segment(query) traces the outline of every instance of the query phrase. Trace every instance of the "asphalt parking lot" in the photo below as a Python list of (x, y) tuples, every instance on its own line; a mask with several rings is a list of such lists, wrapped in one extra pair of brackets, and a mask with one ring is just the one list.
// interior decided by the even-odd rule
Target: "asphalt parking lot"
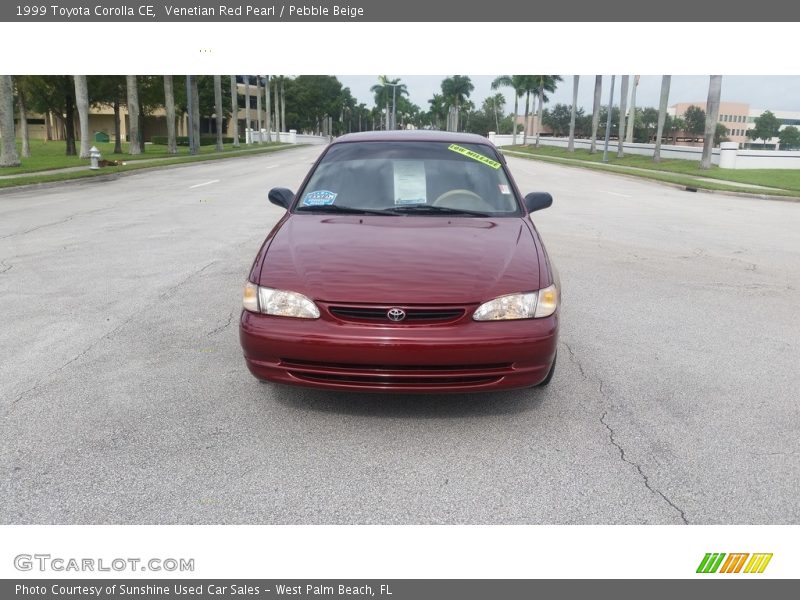
[(0, 399), (0, 523), (8, 524), (376, 523), (521, 524), (798, 524), (800, 515), (800, 204), (680, 191), (649, 182), (509, 157), (512, 172), (523, 191), (551, 191), (555, 205), (534, 218), (562, 277), (564, 301), (558, 372), (549, 388), (485, 395), (397, 396), (337, 394), (258, 383), (244, 367), (237, 335), (241, 288), (257, 248), (282, 211), (265, 200), (269, 187), (296, 188), (320, 149), (304, 147), (266, 155), (143, 173), (106, 181), (0, 194)]

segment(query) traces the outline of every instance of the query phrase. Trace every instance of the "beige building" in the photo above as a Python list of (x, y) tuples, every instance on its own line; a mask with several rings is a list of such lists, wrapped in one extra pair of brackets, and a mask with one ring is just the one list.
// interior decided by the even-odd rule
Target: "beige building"
[[(27, 120), (30, 139), (47, 139), (49, 128), (51, 140), (63, 140), (65, 136), (63, 117), (52, 114), (45, 115), (29, 114)], [(114, 111), (112, 105), (102, 105), (100, 106), (90, 106), (89, 121), (89, 130), (93, 141), (97, 134), (105, 134), (111, 142), (115, 141)], [(160, 107), (144, 118), (144, 139), (149, 142), (153, 136), (167, 136), (166, 110)], [(258, 121), (257, 104), (257, 89), (255, 85), (249, 87), (251, 107), (250, 114), (251, 128), (257, 128)], [(121, 105), (120, 110), (120, 136), (123, 142), (128, 141), (129, 117), (126, 105)], [(176, 136), (188, 136), (188, 116), (183, 114), (176, 117)], [(215, 117), (201, 118), (201, 134), (213, 134), (216, 130)], [(240, 141), (244, 141), (245, 108), (240, 105), (238, 113)], [(223, 136), (233, 137), (233, 120), (226, 117), (223, 121)], [(238, 83), (239, 104), (244, 106), (245, 84)], [(262, 87), (262, 105), (261, 116), (262, 128), (266, 123), (266, 111)], [(76, 139), (80, 139), (79, 119), (76, 113), (75, 122)], [(230, 107), (230, 96), (223, 99), (226, 108)]]
[[(761, 140), (754, 141), (747, 137), (747, 132), (755, 127), (755, 119), (769, 109), (753, 108), (747, 103), (727, 102), (720, 102), (720, 108), (718, 122), (726, 127), (728, 131), (727, 136), (731, 142), (737, 142), (741, 148), (760, 148), (765, 147), (775, 149), (780, 140), (776, 137), (769, 140), (765, 143)], [(800, 127), (800, 111), (771, 111), (781, 122), (780, 130), (790, 126)], [(668, 111), (671, 116), (683, 116), (689, 107), (696, 106), (705, 111), (706, 107), (705, 101), (686, 103), (678, 103), (670, 107)], [(687, 133), (682, 140), (679, 133), (677, 143), (692, 143)], [(702, 145), (702, 138), (698, 141)]]

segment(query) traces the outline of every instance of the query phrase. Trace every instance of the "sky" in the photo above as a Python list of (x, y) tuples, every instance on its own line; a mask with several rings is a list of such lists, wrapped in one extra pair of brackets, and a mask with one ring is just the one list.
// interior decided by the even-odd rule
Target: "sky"
[[(759, 76), (725, 75), (722, 82), (722, 101), (745, 102), (758, 109), (800, 111), (800, 76)], [(672, 75), (669, 104), (698, 101), (705, 103), (708, 90), (708, 76), (678, 76)], [(447, 76), (421, 75), (389, 75), (390, 79), (398, 77), (407, 85), (411, 101), (424, 109), (428, 108), (428, 101), (434, 93), (440, 92), (440, 82)], [(360, 102), (373, 106), (373, 97), (369, 90), (379, 80), (377, 75), (354, 76), (346, 75), (337, 77)], [(648, 76), (644, 75), (640, 78), (636, 103), (638, 107), (658, 106), (661, 82), (661, 75)], [(479, 107), (484, 98), (495, 93), (491, 89), (491, 82), (497, 76), (470, 76), (475, 88), (470, 98)], [(594, 75), (580, 76), (578, 104), (591, 113), (594, 87)], [(550, 104), (561, 103), (572, 104), (572, 76), (561, 75), (564, 79), (551, 97)], [(509, 114), (513, 109), (513, 95), (509, 88), (499, 90), (505, 95)], [(605, 76), (603, 84), (603, 104), (607, 103), (611, 76)], [(620, 77), (617, 76), (615, 88), (615, 103), (619, 102)]]

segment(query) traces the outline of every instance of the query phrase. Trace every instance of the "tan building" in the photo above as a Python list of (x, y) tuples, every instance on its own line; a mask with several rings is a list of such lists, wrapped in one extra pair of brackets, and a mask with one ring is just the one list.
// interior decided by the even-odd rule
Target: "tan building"
[[(28, 114), (29, 139), (47, 139), (48, 128), (50, 132), (50, 139), (63, 140), (65, 136), (63, 118), (52, 114), (46, 115)], [(89, 130), (93, 141), (97, 134), (105, 134), (111, 142), (115, 141), (114, 111), (112, 105), (101, 105), (99, 106), (90, 106), (89, 121)], [(166, 110), (160, 107), (144, 118), (144, 141), (150, 141), (153, 136), (167, 136)], [(244, 103), (245, 87), (244, 83), (238, 83), (239, 105), (238, 113), (240, 141), (244, 141), (245, 113)], [(258, 121), (257, 104), (257, 89), (255, 85), (249, 87), (251, 105), (250, 116), (251, 128), (257, 128)], [(120, 136), (123, 142), (128, 141), (129, 117), (126, 105), (121, 105), (120, 110)], [(176, 136), (188, 136), (188, 116), (182, 113), (176, 119)], [(201, 134), (213, 134), (216, 130), (215, 117), (201, 118)], [(226, 117), (223, 121), (223, 136), (233, 137), (233, 120)], [(263, 88), (261, 88), (262, 103), (261, 117), (262, 127), (266, 126), (266, 114)], [(76, 113), (75, 122), (75, 131), (76, 139), (80, 139), (79, 119)], [(225, 109), (230, 108), (230, 97), (223, 98)]]
[[(731, 142), (736, 142), (743, 148), (760, 148), (765, 147), (775, 149), (780, 140), (776, 137), (765, 143), (761, 140), (754, 141), (747, 137), (747, 132), (755, 127), (755, 119), (769, 109), (753, 108), (747, 103), (727, 102), (720, 102), (720, 108), (718, 122), (726, 127), (728, 131), (727, 136)], [(800, 127), (800, 111), (778, 111), (771, 111), (781, 122), (780, 130), (790, 126)], [(672, 116), (683, 116), (689, 107), (696, 106), (705, 111), (707, 102), (700, 101), (689, 103), (677, 103), (669, 108), (668, 113)], [(686, 139), (681, 139), (679, 131), (677, 143), (692, 143)]]

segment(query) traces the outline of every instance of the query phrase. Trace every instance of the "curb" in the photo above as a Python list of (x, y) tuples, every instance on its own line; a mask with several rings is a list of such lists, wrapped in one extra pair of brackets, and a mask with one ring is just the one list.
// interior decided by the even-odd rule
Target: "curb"
[[(683, 191), (713, 194), (720, 194), (746, 198), (777, 201), (799, 203), (800, 196), (784, 196), (746, 192), (708, 189), (700, 187), (695, 188), (689, 185), (669, 182), (650, 178), (645, 175), (639, 176), (615, 171), (614, 167), (604, 168), (591, 167), (580, 164), (576, 158), (574, 162), (567, 160), (563, 160), (557, 157), (545, 157), (517, 151), (505, 151), (501, 148), (497, 148), (500, 152), (531, 160), (538, 160), (544, 162), (555, 163), (562, 166), (591, 170), (638, 181), (644, 180)], [(670, 172), (664, 171), (664, 173), (670, 174)], [(725, 180), (718, 180), (722, 183)]]
[[(50, 189), (67, 185), (82, 183), (104, 182), (113, 181), (122, 177), (144, 174), (151, 171), (163, 170), (195, 166), (202, 163), (211, 163), (276, 154), (284, 151), (307, 147), (307, 144), (296, 144), (288, 147), (260, 152), (255, 151), (248, 154), (243, 154), (236, 156), (228, 156), (203, 160), (196, 160), (179, 163), (163, 165), (153, 164), (145, 167), (101, 175), (82, 177), (37, 183), (30, 183), (4, 187), (0, 187), (0, 196), (7, 194)], [(20, 175), (21, 178), (28, 175)]]

